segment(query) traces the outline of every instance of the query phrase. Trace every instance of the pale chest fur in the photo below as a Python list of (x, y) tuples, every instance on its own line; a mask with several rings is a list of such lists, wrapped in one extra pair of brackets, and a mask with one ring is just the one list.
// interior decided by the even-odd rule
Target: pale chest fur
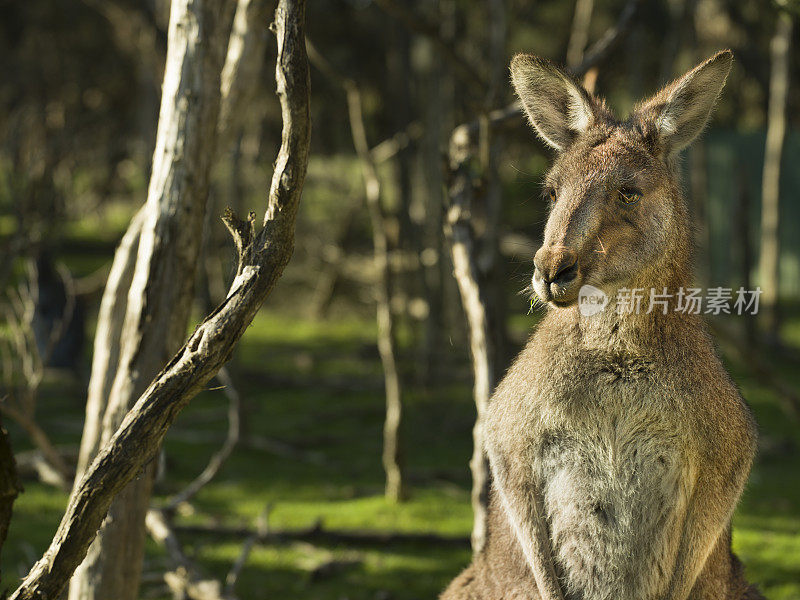
[(533, 466), (542, 490), (545, 514), (551, 535), (556, 566), (569, 600), (645, 600), (658, 598), (666, 589), (675, 559), (676, 528), (682, 520), (690, 491), (686, 489), (688, 463), (684, 455), (686, 442), (675, 433), (684, 429), (674, 421), (683, 417), (669, 387), (660, 384), (651, 364), (633, 362), (598, 360), (576, 357), (581, 364), (572, 366), (573, 377), (556, 385), (548, 377), (538, 378), (530, 391), (540, 425)]

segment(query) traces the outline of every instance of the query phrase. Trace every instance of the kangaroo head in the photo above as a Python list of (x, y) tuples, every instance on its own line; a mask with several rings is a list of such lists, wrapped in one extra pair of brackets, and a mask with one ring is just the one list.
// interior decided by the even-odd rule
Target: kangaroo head
[(691, 240), (687, 208), (679, 190), (675, 157), (702, 131), (729, 72), (733, 53), (723, 50), (640, 104), (624, 122), (615, 118), (604, 102), (588, 93), (576, 80), (550, 62), (531, 55), (519, 54), (511, 61), (511, 76), (516, 91), (535, 131), (557, 152), (553, 166), (546, 176), (544, 197), (551, 207), (541, 248), (535, 253), (533, 288), (542, 301), (565, 307), (576, 301), (580, 287), (586, 283), (612, 293), (619, 288), (675, 286), (688, 283)]

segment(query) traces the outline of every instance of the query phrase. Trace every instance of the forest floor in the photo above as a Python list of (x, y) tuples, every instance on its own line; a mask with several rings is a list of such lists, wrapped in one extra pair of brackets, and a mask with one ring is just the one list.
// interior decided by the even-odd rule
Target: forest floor
[[(410, 499), (396, 506), (384, 500), (380, 454), (383, 411), (379, 360), (374, 348), (372, 323), (357, 318), (315, 322), (265, 310), (245, 335), (234, 377), (244, 400), (243, 439), (217, 478), (176, 519), (176, 523), (253, 527), (268, 505), (270, 529), (304, 529), (320, 522), (325, 529), (425, 533), (468, 537), (471, 524), (468, 463), (473, 412), (468, 381), (428, 389), (412, 388), (407, 392), (404, 432)], [(468, 545), (405, 543), (348, 543), (316, 540), (259, 544), (253, 549), (236, 587), (241, 598), (376, 599), (431, 599), (470, 561)], [(734, 545), (749, 574), (771, 600), (800, 599), (800, 492), (797, 425), (785, 417), (772, 391), (760, 385), (740, 363), (727, 363), (756, 414), (762, 431), (761, 452), (734, 522)], [(198, 473), (225, 437), (227, 402), (219, 389), (200, 393), (166, 437), (164, 471), (154, 503), (161, 503)], [(65, 506), (66, 494), (30, 480), (16, 503), (13, 523), (3, 554), (4, 586), (12, 586), (46, 548)], [(82, 388), (51, 380), (45, 388), (40, 405), (41, 423), (60, 445), (77, 445), (83, 423)], [(180, 533), (188, 554), (197, 560), (207, 575), (223, 579), (242, 549), (242, 538), (196, 533)], [(151, 543), (148, 548), (142, 597), (165, 597), (157, 576), (169, 565), (160, 549)], [(800, 372), (791, 365), (772, 363), (797, 390)], [(12, 424), (12, 438), (20, 451), (28, 444)]]
[[(296, 293), (290, 286), (269, 301), (245, 336), (233, 363), (232, 376), (243, 400), (242, 440), (220, 472), (174, 520), (179, 526), (224, 526), (254, 528), (267, 507), (269, 530), (303, 530), (320, 523), (324, 530), (437, 534), (445, 538), (441, 543), (353, 541), (331, 539), (285, 540), (255, 544), (235, 588), (242, 600), (261, 598), (325, 600), (421, 600), (434, 598), (471, 559), (467, 540), (471, 526), (468, 465), (474, 412), (464, 344), (454, 342), (440, 350), (443, 367), (423, 386), (410, 340), (404, 347), (405, 410), (403, 436), (410, 495), (408, 501), (395, 505), (384, 499), (381, 442), (384, 409), (380, 360), (374, 345), (375, 327), (369, 309), (337, 310), (325, 321), (304, 318)], [(762, 384), (749, 365), (725, 354), (726, 363), (754, 411), (761, 429), (760, 453), (734, 520), (733, 544), (752, 579), (771, 600), (800, 600), (800, 427), (783, 410), (772, 386)], [(166, 438), (163, 467), (153, 504), (162, 504), (196, 476), (225, 439), (228, 402), (215, 380), (183, 413)], [(14, 517), (2, 558), (3, 588), (13, 588), (48, 545), (66, 505), (67, 494), (29, 479), (14, 508)], [(47, 377), (41, 390), (38, 414), (41, 425), (61, 447), (77, 449), (83, 424), (86, 378)], [(178, 530), (187, 554), (197, 561), (205, 575), (223, 580), (242, 550), (244, 538), (226, 534)], [(800, 391), (800, 370), (794, 356), (800, 352), (800, 310), (786, 319), (784, 334), (794, 350), (761, 357), (789, 388)], [(162, 549), (148, 542), (141, 598), (168, 598), (161, 575), (172, 567)], [(90, 257), (81, 268), (79, 255), (92, 257), (96, 248), (78, 248), (70, 266), (87, 273), (103, 262)], [(30, 449), (30, 443), (14, 423), (7, 423), (16, 451)], [(517, 315), (512, 322), (517, 330), (531, 329), (537, 317)]]

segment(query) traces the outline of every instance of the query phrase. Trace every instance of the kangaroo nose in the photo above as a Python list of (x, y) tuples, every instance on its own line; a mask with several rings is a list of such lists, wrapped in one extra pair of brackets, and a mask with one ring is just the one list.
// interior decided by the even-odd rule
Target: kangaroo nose
[(576, 254), (567, 248), (559, 247), (542, 247), (536, 253), (534, 259), (534, 266), (546, 283), (566, 284), (576, 277), (578, 269)]

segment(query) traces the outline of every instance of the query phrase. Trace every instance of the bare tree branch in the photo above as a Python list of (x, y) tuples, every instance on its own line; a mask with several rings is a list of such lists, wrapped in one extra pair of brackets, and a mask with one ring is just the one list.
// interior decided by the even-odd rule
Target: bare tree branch
[(470, 169), (470, 149), (458, 135), (464, 129), (458, 129), (452, 138), (449, 152), (451, 176), (448, 192), (449, 203), (445, 225), (445, 232), (450, 242), (454, 271), (468, 325), (474, 382), (473, 394), (476, 408), (476, 418), (473, 430), (473, 454), (471, 459), (473, 524), (472, 538), (473, 552), (479, 552), (485, 544), (488, 522), (489, 467), (483, 444), (483, 428), (484, 414), (495, 384), (494, 377), (493, 354), (490, 348), (491, 333), (489, 329), (486, 299), (479, 283), (480, 279), (477, 263), (477, 256), (471, 222), (471, 212), (474, 190)]
[(4, 400), (0, 400), (0, 412), (14, 420), (28, 435), (39, 450), (46, 463), (50, 468), (50, 475), (56, 485), (63, 490), (69, 490), (73, 472), (51, 441), (48, 435), (31, 415), (9, 403)]
[(87, 400), (86, 415), (81, 443), (77, 473), (83, 473), (92, 457), (96, 455), (100, 442), (103, 416), (104, 412), (101, 408), (109, 397), (115, 371), (114, 367), (119, 361), (120, 344), (116, 343), (120, 338), (127, 308), (127, 293), (132, 281), (138, 246), (145, 215), (144, 206), (133, 217), (115, 253), (100, 305), (94, 342), (92, 362), (92, 373), (99, 374), (90, 378)]
[(424, 130), (424, 126), (418, 121), (413, 121), (404, 129), (396, 133), (392, 136), (374, 146), (371, 150), (372, 160), (377, 164), (387, 161), (409, 146), (415, 141), (422, 137)]
[[(602, 62), (619, 41), (627, 34), (642, 0), (628, 0), (616, 23), (607, 30), (584, 54), (582, 62), (570, 70), (577, 78), (584, 75), (592, 68)], [(493, 110), (488, 113), (488, 122), (491, 127), (499, 127), (511, 123), (524, 123), (520, 118), (523, 114), (521, 106), (517, 101), (505, 107)], [(480, 118), (459, 126), (467, 129), (467, 133), (471, 136), (477, 134), (480, 127)]]
[(405, 495), (403, 476), (400, 430), (402, 415), (402, 402), (399, 376), (396, 362), (393, 317), (391, 310), (391, 267), (389, 261), (385, 217), (381, 203), (381, 186), (376, 165), (370, 153), (363, 116), (361, 93), (357, 84), (337, 71), (309, 42), (309, 58), (320, 71), (343, 88), (346, 94), (351, 131), (355, 149), (361, 163), (368, 209), (371, 223), (374, 251), (374, 260), (378, 276), (376, 288), (377, 303), (378, 347), (384, 371), (386, 403), (386, 411), (383, 434), (383, 463), (386, 474), (386, 497), (393, 501), (400, 501)]
[(437, 25), (427, 21), (408, 8), (404, 2), (395, 0), (375, 0), (376, 4), (382, 8), (386, 13), (402, 22), (412, 31), (428, 38), (439, 50), (444, 58), (453, 65), (458, 76), (466, 83), (478, 90), (483, 91), (486, 87), (486, 83), (474, 66), (461, 55), (457, 51), (453, 46), (444, 39)]
[[(171, 2), (166, 65), (164, 73), (159, 120), (144, 217), (130, 287), (118, 290), (127, 297), (120, 337), (110, 342), (119, 346), (118, 363), (108, 365), (111, 373), (92, 372), (92, 378), (113, 379), (109, 393), (100, 403), (101, 425), (97, 447), (107, 444), (134, 403), (185, 339), (192, 303), (215, 147), (221, 91), (220, 77), (233, 17), (233, 4), (225, 0), (175, 0)], [(70, 584), (70, 600), (136, 600), (146, 537), (145, 524), (156, 469), (148, 467), (110, 504), (109, 515)], [(89, 463), (95, 456), (81, 457), (81, 464)]]
[(589, 30), (594, 3), (594, 0), (576, 0), (566, 58), (566, 63), (568, 67), (580, 64), (583, 58), (585, 48), (588, 40)]
[[(22, 283), (18, 289), (9, 294), (9, 304), (5, 306), (9, 333), (8, 347), (0, 342), (5, 384), (9, 394), (0, 399), (0, 412), (18, 423), (41, 452), (49, 467), (49, 473), (61, 489), (69, 489), (74, 473), (55, 448), (46, 432), (36, 420), (36, 407), (39, 389), (44, 373), (44, 367), (47, 363), (73, 315), (76, 301), (71, 277), (64, 267), (55, 267), (64, 286), (65, 302), (61, 315), (52, 325), (47, 333), (44, 348), (40, 348), (34, 328), (36, 305), (42, 273), (30, 262), (28, 279)], [(21, 375), (22, 384), (16, 386), (15, 375)]]
[(272, 4), (264, 0), (238, 0), (224, 66), (221, 75), (221, 99), (218, 126), (218, 131), (221, 138), (220, 147), (224, 148), (228, 141), (240, 132), (236, 124), (244, 112), (243, 108), (247, 105), (254, 91), (254, 86), (250, 83), (257, 79), (263, 64), (268, 33), (267, 28), (268, 6)]
[(115, 495), (153, 459), (168, 429), (185, 406), (221, 368), (279, 278), (290, 258), (294, 248), (294, 226), (307, 164), (310, 134), (309, 81), (304, 32), (305, 0), (280, 0), (276, 12), (274, 29), (278, 39), (276, 77), (284, 124), (281, 147), (276, 161), (263, 228), (256, 235), (247, 254), (250, 259), (232, 284), (227, 299), (197, 327), (195, 332), (144, 392), (108, 444), (102, 448), (75, 489), (51, 545), (11, 597), (11, 600), (57, 598), (74, 570), (83, 558)]

